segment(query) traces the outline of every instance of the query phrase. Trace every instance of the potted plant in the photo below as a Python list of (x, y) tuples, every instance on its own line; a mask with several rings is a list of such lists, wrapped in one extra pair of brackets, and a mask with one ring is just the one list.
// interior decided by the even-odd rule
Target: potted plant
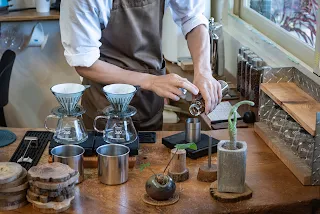
[[(217, 174), (218, 178), (218, 191), (220, 192), (243, 193), (245, 190), (246, 160), (247, 146), (246, 142), (242, 141), (237, 141), (237, 117), (236, 113), (239, 106), (245, 104), (249, 105), (254, 106), (254, 103), (250, 101), (241, 101), (233, 106), (230, 112), (228, 119), (228, 125), (230, 140), (223, 140), (218, 143), (218, 170)], [(233, 121), (231, 120), (233, 116)]]
[(166, 171), (178, 150), (183, 149), (189, 149), (196, 150), (198, 146), (194, 143), (189, 143), (187, 144), (179, 144), (175, 145), (176, 151), (172, 156), (170, 160), (166, 166), (163, 172), (161, 173), (156, 174), (150, 167), (150, 163), (141, 164), (140, 167), (140, 171), (141, 171), (146, 168), (148, 168), (152, 171), (153, 175), (148, 179), (145, 186), (148, 196), (155, 200), (160, 201), (164, 201), (169, 199), (174, 195), (176, 187), (175, 183), (172, 179), (167, 173), (166, 175)]

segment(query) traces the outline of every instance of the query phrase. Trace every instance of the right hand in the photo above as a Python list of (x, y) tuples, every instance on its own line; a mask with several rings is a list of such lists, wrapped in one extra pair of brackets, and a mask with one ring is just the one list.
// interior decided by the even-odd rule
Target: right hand
[(173, 100), (177, 101), (181, 98), (180, 97), (184, 96), (182, 92), (179, 88), (183, 88), (185, 89), (194, 95), (196, 95), (199, 93), (199, 89), (193, 84), (185, 78), (183, 78), (176, 74), (166, 74), (168, 75), (156, 76), (152, 75), (146, 84), (149, 85), (145, 88), (154, 92), (158, 95), (165, 98), (169, 98)]

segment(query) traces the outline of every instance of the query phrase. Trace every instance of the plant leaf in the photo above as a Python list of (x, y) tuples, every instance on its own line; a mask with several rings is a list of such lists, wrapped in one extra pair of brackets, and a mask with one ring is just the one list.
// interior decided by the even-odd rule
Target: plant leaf
[(188, 143), (186, 144), (177, 144), (176, 143), (175, 148), (180, 149), (188, 149), (197, 150), (197, 145), (194, 143)]
[(140, 164), (140, 168), (139, 166), (141, 172), (142, 171), (146, 168), (149, 167), (150, 167), (150, 163), (148, 162), (149, 163)]

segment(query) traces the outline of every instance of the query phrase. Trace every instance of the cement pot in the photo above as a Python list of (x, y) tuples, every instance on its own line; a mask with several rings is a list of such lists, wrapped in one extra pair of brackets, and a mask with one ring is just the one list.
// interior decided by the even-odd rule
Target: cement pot
[(162, 201), (167, 200), (173, 196), (175, 192), (176, 188), (175, 182), (172, 180), (170, 176), (166, 175), (164, 175), (164, 178), (165, 184), (161, 184), (156, 180), (156, 176), (154, 175), (152, 175), (147, 181), (145, 186), (147, 194), (153, 199), (158, 201)]
[(242, 141), (237, 141), (236, 145), (236, 149), (229, 149), (228, 145), (230, 141), (223, 140), (218, 143), (218, 149), (217, 147), (218, 155), (218, 170), (217, 174), (218, 180), (218, 192), (242, 193), (245, 191), (246, 164), (247, 146), (246, 142)]

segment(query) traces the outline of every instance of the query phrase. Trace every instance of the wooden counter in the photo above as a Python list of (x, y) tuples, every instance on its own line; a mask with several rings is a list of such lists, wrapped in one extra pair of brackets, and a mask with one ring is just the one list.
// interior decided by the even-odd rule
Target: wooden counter
[(14, 12), (9, 12), (9, 13), (4, 15), (0, 15), (0, 22), (11, 22), (30, 21), (35, 21), (54, 20), (59, 20), (60, 14), (60, 12), (55, 10), (50, 10), (50, 12), (48, 13), (37, 13), (35, 9), (31, 9), (29, 10), (20, 11)]
[[(144, 204), (141, 199), (141, 195), (145, 193), (144, 185), (151, 173), (148, 169), (141, 172), (137, 169), (130, 170), (128, 182), (122, 185), (114, 186), (107, 186), (99, 183), (97, 176), (97, 169), (85, 169), (85, 180), (81, 184), (77, 185), (75, 199), (71, 207), (66, 213), (181, 213), (258, 213), (310, 213), (316, 209), (315, 206), (320, 204), (320, 187), (303, 186), (289, 170), (254, 132), (253, 129), (240, 129), (238, 132), (239, 140), (245, 140), (248, 144), (247, 176), (246, 181), (253, 191), (253, 198), (246, 201), (235, 203), (221, 203), (212, 199), (209, 193), (209, 189), (210, 183), (198, 182), (196, 178), (199, 165), (206, 162), (206, 158), (195, 160), (187, 159), (187, 163), (190, 173), (190, 179), (185, 182), (177, 184), (177, 191), (180, 191), (181, 197), (179, 202), (173, 205), (165, 207), (156, 207)], [(154, 171), (158, 172), (164, 168), (168, 160), (170, 154), (168, 149), (161, 144), (161, 138), (170, 135), (176, 132), (157, 132), (157, 139), (159, 141), (155, 144), (142, 144), (140, 154), (137, 159), (136, 168), (139, 163), (146, 162), (150, 162)], [(21, 140), (27, 129), (10, 129), (17, 134), (17, 141), (9, 146), (0, 149), (0, 161), (8, 161)], [(227, 129), (219, 131), (209, 131), (207, 133), (219, 139), (228, 139)], [(29, 205), (7, 213), (36, 213), (30, 204)], [(47, 149), (39, 163), (45, 163), (48, 159), (48, 150)], [(212, 161), (216, 161), (215, 154)]]

